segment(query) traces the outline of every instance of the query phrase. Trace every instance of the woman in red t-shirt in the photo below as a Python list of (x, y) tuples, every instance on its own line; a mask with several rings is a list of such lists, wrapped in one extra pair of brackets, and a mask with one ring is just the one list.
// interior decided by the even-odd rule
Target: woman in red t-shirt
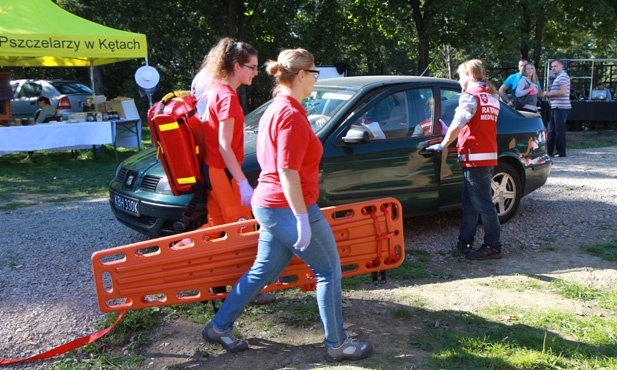
[(318, 183), (319, 165), (324, 148), (312, 130), (301, 101), (310, 95), (319, 75), (315, 68), (313, 56), (305, 49), (282, 50), (277, 61), (268, 61), (267, 71), (277, 79), (276, 97), (260, 119), (257, 143), (257, 158), (261, 167), (259, 182), (253, 197), (253, 213), (260, 225), (260, 233), (256, 258), (250, 270), (240, 278), (210, 323), (204, 328), (202, 335), (207, 341), (219, 343), (230, 352), (238, 352), (248, 349), (248, 343), (233, 336), (233, 324), (249, 301), (267, 284), (279, 277), (294, 255), (305, 261), (312, 269), (316, 277), (316, 296), (325, 337), (325, 360), (337, 362), (346, 359), (360, 359), (369, 356), (372, 350), (371, 342), (357, 342), (348, 338), (343, 327), (342, 311), (341, 266), (336, 244), (331, 228), (317, 204), (319, 190)]
[(207, 97), (207, 111), (204, 117), (205, 163), (207, 168), (204, 174), (210, 191), (208, 195), (208, 222), (204, 227), (209, 227), (252, 218), (250, 206), (253, 190), (241, 168), (244, 157), (244, 114), (236, 90), (242, 85), (251, 85), (253, 78), (258, 74), (258, 57), (256, 49), (244, 42), (237, 42), (230, 38), (223, 38), (208, 53), (201, 71), (207, 80), (202, 83), (210, 88)]

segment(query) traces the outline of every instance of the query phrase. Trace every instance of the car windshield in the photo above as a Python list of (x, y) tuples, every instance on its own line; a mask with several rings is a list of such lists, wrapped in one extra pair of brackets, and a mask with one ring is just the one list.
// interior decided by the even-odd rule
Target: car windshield
[[(332, 116), (334, 116), (357, 91), (356, 89), (327, 86), (322, 85), (320, 86), (315, 86), (310, 96), (306, 98), (302, 101), (302, 105), (306, 109), (308, 118), (311, 123), (311, 127), (315, 133), (319, 132), (328, 122)], [(245, 124), (245, 131), (257, 132), (260, 118), (271, 102), (271, 100), (253, 111), (246, 117)]]
[(92, 90), (87, 86), (83, 84), (77, 82), (65, 81), (55, 81), (51, 84), (62, 94), (86, 94), (93, 95)]

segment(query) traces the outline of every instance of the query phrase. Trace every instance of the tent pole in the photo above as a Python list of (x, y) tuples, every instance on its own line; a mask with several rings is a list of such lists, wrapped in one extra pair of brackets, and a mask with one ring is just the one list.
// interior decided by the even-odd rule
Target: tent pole
[(90, 77), (91, 87), (93, 95), (93, 96), (96, 95), (95, 90), (94, 77), (94, 73), (93, 66), (91, 63), (89, 69), (90, 73)]

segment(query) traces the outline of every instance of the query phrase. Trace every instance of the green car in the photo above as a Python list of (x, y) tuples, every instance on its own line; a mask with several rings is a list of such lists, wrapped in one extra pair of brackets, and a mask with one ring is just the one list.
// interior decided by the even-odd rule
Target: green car
[[(462, 172), (458, 162), (455, 143), (442, 152), (427, 151), (426, 147), (440, 142), (453, 118), (462, 90), (456, 81), (436, 78), (401, 76), (365, 76), (328, 79), (316, 83), (311, 95), (303, 103), (314, 131), (323, 142), (324, 150), (320, 168), (320, 207), (394, 196), (400, 200), (406, 217), (452, 210), (461, 208)], [(125, 225), (149, 236), (169, 235), (183, 231), (179, 222), (192, 195), (173, 196), (166, 176), (153, 148), (138, 153), (122, 162), (109, 186), (111, 207), (117, 219)], [(541, 187), (547, 181), (552, 163), (546, 149), (546, 132), (540, 115), (517, 111), (503, 104), (498, 119), (499, 164), (495, 169), (493, 179), (493, 199), (502, 223), (514, 216), (522, 197)], [(254, 153), (259, 120), (269, 102), (247, 115), (245, 126), (245, 159), (242, 169), (255, 186), (260, 170)], [(188, 229), (198, 228), (206, 221), (204, 208), (199, 206)]]

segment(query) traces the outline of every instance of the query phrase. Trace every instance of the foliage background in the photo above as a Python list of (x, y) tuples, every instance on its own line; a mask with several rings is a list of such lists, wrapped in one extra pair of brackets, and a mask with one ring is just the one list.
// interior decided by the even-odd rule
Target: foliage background
[[(304, 47), (314, 54), (318, 65), (334, 65), (352, 75), (389, 74), (427, 75), (457, 79), (455, 69), (463, 60), (481, 58), (487, 67), (488, 75), (499, 85), (509, 73), (516, 71), (517, 60), (526, 57), (535, 63), (541, 75), (547, 58), (615, 58), (617, 29), (617, 0), (517, 0), (513, 1), (491, 0), (458, 1), (444, 0), (217, 0), (185, 0), (163, 1), (135, 0), (52, 0), (65, 9), (86, 19), (115, 28), (146, 34), (148, 42), (148, 64), (159, 70), (161, 81), (153, 98), (154, 102), (171, 89), (187, 89), (204, 56), (220, 37), (227, 36), (248, 42), (259, 50), (260, 63), (275, 58), (282, 48)], [(147, 110), (148, 101), (135, 84), (134, 73), (146, 61), (134, 60), (95, 68), (96, 93), (106, 95), (109, 99), (119, 96), (134, 97), (142, 114)], [(11, 72), (11, 78), (70, 78), (89, 83), (88, 68), (0, 68)], [(269, 98), (272, 81), (265, 73), (260, 73), (251, 86), (240, 89), (245, 112), (252, 110)]]

